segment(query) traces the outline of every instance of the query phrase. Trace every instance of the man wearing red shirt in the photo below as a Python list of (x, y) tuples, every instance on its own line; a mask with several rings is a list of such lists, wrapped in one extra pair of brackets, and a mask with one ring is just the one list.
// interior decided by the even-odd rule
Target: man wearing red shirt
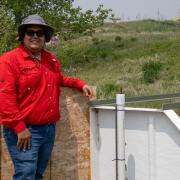
[(18, 29), (19, 40), (20, 42), (19, 47), (11, 51), (6, 53), (0, 57), (0, 122), (4, 127), (3, 131), (6, 143), (14, 165), (15, 172), (12, 180), (36, 180), (41, 179), (47, 165), (53, 147), (55, 134), (55, 123), (60, 119), (59, 107), (60, 87), (64, 86), (77, 89), (85, 93), (86, 96), (91, 96), (93, 95), (91, 87), (81, 80), (64, 76), (61, 71), (61, 67), (59, 61), (51, 53), (44, 49), (45, 42), (49, 42), (53, 34), (53, 28), (49, 26), (45, 23), (43, 18), (38, 15), (31, 15), (24, 19)]

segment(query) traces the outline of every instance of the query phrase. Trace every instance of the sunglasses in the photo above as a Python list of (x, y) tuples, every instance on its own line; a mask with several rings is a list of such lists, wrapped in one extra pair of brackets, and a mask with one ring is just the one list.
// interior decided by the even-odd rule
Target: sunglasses
[(37, 37), (43, 37), (44, 36), (44, 32), (41, 30), (36, 31), (32, 30), (27, 30), (26, 32), (26, 36), (27, 35), (31, 37), (32, 37), (36, 34)]

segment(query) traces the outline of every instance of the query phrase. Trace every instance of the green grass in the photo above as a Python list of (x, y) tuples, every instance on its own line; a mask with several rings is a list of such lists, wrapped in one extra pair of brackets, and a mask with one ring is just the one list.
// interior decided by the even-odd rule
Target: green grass
[[(109, 99), (114, 98), (117, 91), (121, 88), (123, 88), (123, 92), (128, 96), (135, 96), (159, 94), (174, 93), (180, 91), (180, 26), (178, 22), (168, 21), (162, 21), (146, 20), (144, 21), (113, 23), (105, 24), (104, 26), (97, 29), (93, 37), (80, 37), (71, 41), (61, 42), (60, 45), (51, 49), (60, 60), (63, 66), (64, 74), (71, 76), (78, 77), (84, 80), (88, 83), (97, 87), (97, 99)], [(142, 66), (148, 62), (157, 62), (161, 64), (161, 67), (158, 71), (158, 76), (152, 81), (146, 82), (144, 79), (144, 74)], [(152, 76), (152, 72), (147, 76)]]

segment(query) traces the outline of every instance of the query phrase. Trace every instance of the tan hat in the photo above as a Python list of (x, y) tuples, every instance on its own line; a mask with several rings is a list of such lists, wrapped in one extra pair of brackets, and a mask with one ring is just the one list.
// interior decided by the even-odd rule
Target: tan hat
[(46, 43), (47, 42), (49, 42), (53, 34), (54, 30), (54, 29), (45, 23), (44, 19), (40, 16), (36, 14), (32, 14), (34, 15), (29, 15), (29, 16), (23, 19), (21, 24), (18, 28), (18, 36), (19, 36), (18, 40), (21, 41), (23, 40), (25, 32), (27, 27), (33, 25), (38, 25), (43, 27), (45, 34)]

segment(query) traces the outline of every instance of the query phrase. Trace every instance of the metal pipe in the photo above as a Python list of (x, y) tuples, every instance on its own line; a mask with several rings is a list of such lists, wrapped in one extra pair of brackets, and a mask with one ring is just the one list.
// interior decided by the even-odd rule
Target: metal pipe
[[(171, 99), (180, 98), (180, 93), (176, 93), (174, 94), (168, 94), (156, 95), (148, 96), (126, 97), (125, 100), (126, 104), (129, 103), (143, 102), (158, 101), (163, 100), (167, 100)], [(95, 107), (103, 105), (115, 105), (116, 101), (115, 99), (112, 99), (108, 100), (101, 100), (91, 101), (90, 104), (91, 107)]]
[(116, 164), (115, 168), (116, 166), (116, 171), (115, 169), (116, 175), (116, 180), (118, 180), (118, 135), (117, 120), (117, 104), (116, 106), (116, 110), (115, 113), (116, 111), (115, 116), (115, 159), (114, 159), (116, 163), (115, 166)]
[(124, 109), (125, 103), (125, 95), (123, 94), (117, 94), (116, 97), (116, 180), (125, 180), (125, 138), (124, 121), (125, 113)]

